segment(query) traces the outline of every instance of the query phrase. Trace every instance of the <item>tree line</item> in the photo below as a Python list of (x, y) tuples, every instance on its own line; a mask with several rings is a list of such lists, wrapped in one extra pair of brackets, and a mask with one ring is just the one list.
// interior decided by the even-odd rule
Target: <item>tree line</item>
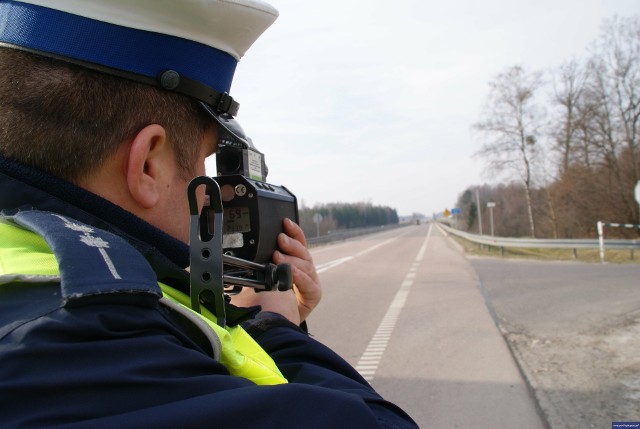
[[(299, 223), (304, 232), (307, 237), (314, 237), (317, 235), (326, 235), (332, 231), (356, 228), (379, 226), (399, 223), (399, 218), (396, 209), (385, 206), (375, 206), (369, 203), (339, 203), (317, 204), (310, 208), (303, 206), (299, 209)], [(316, 223), (313, 216), (321, 222)]]
[[(489, 92), (480, 119), (473, 127), (482, 146), (476, 155), (484, 160), (488, 173), (507, 184), (470, 187), (461, 194), (457, 203), (462, 212), (462, 224), (469, 230), (479, 230), (478, 220), (482, 218), (484, 229), (488, 230), (489, 215), (494, 214), (495, 234), (506, 236), (527, 236), (543, 238), (575, 238), (596, 236), (596, 221), (640, 224), (640, 209), (634, 197), (634, 188), (640, 179), (640, 21), (638, 16), (623, 18), (616, 17), (603, 22), (600, 38), (592, 44), (585, 59), (571, 59), (552, 71), (529, 70), (519, 65), (513, 66), (498, 74), (489, 84)], [(639, 230), (619, 229), (611, 233), (624, 236), (638, 236)], [(492, 214), (486, 205), (489, 200), (496, 203)]]

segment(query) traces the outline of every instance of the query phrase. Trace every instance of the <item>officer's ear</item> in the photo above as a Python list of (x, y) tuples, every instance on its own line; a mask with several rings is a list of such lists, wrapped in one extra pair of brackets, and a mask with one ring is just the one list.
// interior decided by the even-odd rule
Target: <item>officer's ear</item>
[(173, 152), (168, 143), (165, 129), (157, 124), (151, 124), (140, 130), (133, 140), (129, 149), (129, 154), (126, 167), (127, 171), (127, 183), (131, 196), (140, 206), (146, 209), (153, 208), (160, 200), (163, 187), (166, 187), (168, 176), (173, 170)]

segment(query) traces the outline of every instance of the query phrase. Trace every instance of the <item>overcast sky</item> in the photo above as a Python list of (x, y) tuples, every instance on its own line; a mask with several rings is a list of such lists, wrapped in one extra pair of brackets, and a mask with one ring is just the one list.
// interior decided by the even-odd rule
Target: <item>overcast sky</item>
[[(478, 120), (488, 92), (488, 82), (508, 67), (519, 64), (530, 70), (550, 70), (573, 58), (586, 58), (588, 46), (598, 38), (603, 19), (640, 15), (640, 0), (458, 0), (446, 1), (414, 0), (322, 0), (270, 0), (281, 15), (247, 53), (238, 66), (231, 93), (242, 105), (237, 118), (258, 149), (265, 153), (269, 171), (268, 183), (287, 186), (307, 208), (317, 203), (342, 202), (365, 202), (397, 208), (399, 216), (419, 212), (427, 215), (453, 208), (457, 198), (468, 186), (492, 182), (483, 173), (483, 160), (471, 157), (481, 144), (470, 128)], [(210, 165), (209, 174), (215, 175), (215, 165)]]

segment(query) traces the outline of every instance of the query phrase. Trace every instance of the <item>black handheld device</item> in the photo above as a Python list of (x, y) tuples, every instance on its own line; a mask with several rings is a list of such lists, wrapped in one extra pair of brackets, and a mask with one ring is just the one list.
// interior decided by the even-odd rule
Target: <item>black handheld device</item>
[(220, 187), (223, 210), (223, 247), (224, 253), (244, 259), (262, 263), (268, 262), (276, 248), (277, 235), (283, 231), (282, 221), (286, 217), (298, 223), (298, 209), (296, 196), (285, 187), (266, 183), (266, 177), (268, 173), (263, 154), (257, 150), (236, 121), (230, 118), (225, 123), (227, 129), (221, 128), (216, 157), (217, 175), (214, 179)]
[[(198, 312), (203, 305), (216, 313), (218, 325), (224, 326), (226, 322), (224, 303), (229, 294), (237, 293), (242, 287), (250, 287), (257, 291), (290, 290), (293, 284), (290, 264), (275, 265), (269, 262), (277, 246), (277, 235), (283, 231), (283, 221), (285, 217), (298, 222), (297, 199), (286, 187), (269, 184), (265, 181), (267, 172), (263, 154), (257, 150), (234, 119), (227, 116), (221, 123), (218, 149), (216, 160), (218, 177), (199, 176), (192, 180), (188, 188), (188, 195), (191, 219), (190, 230), (190, 251), (191, 307)], [(205, 200), (198, 203), (198, 190), (203, 185)]]

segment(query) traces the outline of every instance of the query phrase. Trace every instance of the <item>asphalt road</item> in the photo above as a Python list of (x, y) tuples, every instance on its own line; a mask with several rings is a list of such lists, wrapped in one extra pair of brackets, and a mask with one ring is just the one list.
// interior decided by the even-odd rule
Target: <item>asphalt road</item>
[(534, 391), (546, 421), (554, 429), (595, 428), (611, 428), (613, 422), (640, 422), (640, 277), (640, 265), (593, 264), (574, 262), (551, 262), (493, 259), (470, 259), (493, 308), (502, 330)]
[(475, 270), (454, 243), (438, 229), (429, 225), (411, 226), (314, 249), (312, 253), (323, 284), (324, 300), (309, 318), (310, 331), (318, 339), (331, 347), (357, 368), (383, 396), (404, 408), (423, 428), (499, 428), (520, 427), (536, 429), (545, 427), (535, 400), (527, 386), (508, 346), (487, 308)]
[(471, 258), (470, 262), (478, 274), (482, 284), (487, 291), (491, 302), (505, 327), (510, 331), (542, 336), (570, 333), (577, 334), (618, 325), (640, 308), (640, 265), (595, 264), (576, 262), (556, 262)]

